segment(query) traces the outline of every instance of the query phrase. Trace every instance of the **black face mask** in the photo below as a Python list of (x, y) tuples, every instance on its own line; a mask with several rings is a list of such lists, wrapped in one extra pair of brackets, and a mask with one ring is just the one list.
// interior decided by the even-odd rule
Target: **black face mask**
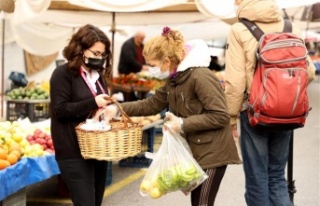
[(90, 57), (88, 58), (84, 56), (84, 62), (85, 66), (93, 70), (98, 70), (103, 69), (103, 66), (105, 62), (105, 59), (91, 58)]

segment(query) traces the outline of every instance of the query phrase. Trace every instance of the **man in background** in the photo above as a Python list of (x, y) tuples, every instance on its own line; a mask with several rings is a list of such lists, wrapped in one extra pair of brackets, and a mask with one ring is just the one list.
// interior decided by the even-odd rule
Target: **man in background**
[(145, 65), (145, 60), (142, 54), (143, 49), (144, 45), (143, 46), (143, 41), (145, 38), (145, 33), (141, 31), (138, 31), (134, 36), (127, 40), (126, 40), (122, 46), (120, 56), (119, 62), (118, 69), (119, 74), (124, 74), (137, 73), (143, 70), (147, 70), (149, 68)]

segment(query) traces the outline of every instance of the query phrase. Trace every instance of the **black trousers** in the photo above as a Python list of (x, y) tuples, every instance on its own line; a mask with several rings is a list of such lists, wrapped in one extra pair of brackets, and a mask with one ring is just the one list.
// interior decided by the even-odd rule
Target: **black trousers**
[(64, 160), (59, 160), (57, 161), (61, 174), (61, 176), (69, 189), (71, 198), (74, 206), (101, 206), (103, 199), (105, 188), (107, 173), (107, 162), (105, 161), (92, 160), (76, 159), (68, 159)]
[(227, 165), (223, 166), (211, 169), (206, 169), (204, 170), (208, 176), (208, 177), (204, 182), (191, 192), (191, 200), (192, 206), (213, 206), (214, 204), (215, 199), (218, 192), (219, 188), (227, 167)]

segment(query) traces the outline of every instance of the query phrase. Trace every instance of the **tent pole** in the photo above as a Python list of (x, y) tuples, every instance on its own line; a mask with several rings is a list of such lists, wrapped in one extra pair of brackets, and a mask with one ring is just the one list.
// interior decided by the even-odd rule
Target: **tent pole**
[(3, 16), (2, 25), (2, 49), (1, 66), (1, 119), (3, 119), (4, 115), (4, 61), (5, 45), (5, 19)]
[[(112, 12), (112, 21), (111, 28), (112, 38), (111, 42), (112, 52), (111, 50), (113, 56), (114, 54), (114, 38), (116, 29), (115, 22), (115, 12)], [(114, 59), (113, 57), (112, 60), (112, 64), (113, 66)]]

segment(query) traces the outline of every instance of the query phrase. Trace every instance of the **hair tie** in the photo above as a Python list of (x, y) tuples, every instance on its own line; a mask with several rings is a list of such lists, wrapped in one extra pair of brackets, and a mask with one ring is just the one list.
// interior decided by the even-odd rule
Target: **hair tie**
[(167, 37), (171, 30), (169, 27), (164, 27), (161, 35), (165, 37)]

